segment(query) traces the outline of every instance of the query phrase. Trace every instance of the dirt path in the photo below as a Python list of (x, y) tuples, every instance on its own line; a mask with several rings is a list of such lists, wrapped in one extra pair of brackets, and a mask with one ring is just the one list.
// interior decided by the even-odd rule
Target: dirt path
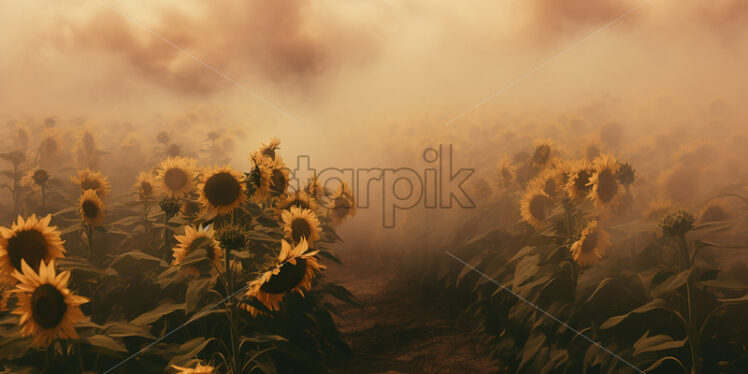
[(343, 318), (337, 318), (336, 322), (355, 355), (333, 367), (332, 374), (363, 373), (381, 374), (414, 373), (423, 374), (442, 373), (496, 373), (490, 367), (487, 353), (478, 351), (476, 338), (470, 336), (470, 328), (448, 316), (446, 303), (439, 300), (426, 300), (408, 287), (404, 282), (395, 281), (395, 268), (380, 265), (373, 269), (371, 263), (354, 262), (344, 259), (346, 266), (330, 269), (329, 276), (348, 288), (361, 301), (363, 308), (341, 306)]

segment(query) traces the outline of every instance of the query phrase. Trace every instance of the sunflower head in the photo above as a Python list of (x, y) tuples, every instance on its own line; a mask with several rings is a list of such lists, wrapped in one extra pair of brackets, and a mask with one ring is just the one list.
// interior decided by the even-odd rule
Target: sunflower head
[(33, 336), (33, 341), (36, 346), (48, 346), (56, 339), (78, 339), (74, 325), (85, 318), (79, 307), (82, 304), (87, 303), (88, 299), (72, 294), (67, 287), (70, 275), (68, 271), (55, 275), (54, 260), (48, 264), (40, 261), (38, 273), (23, 261), (21, 264), (22, 272), (16, 270), (12, 276), (19, 282), (13, 291), (17, 299), (17, 306), (12, 312), (20, 316), (21, 332), (23, 336)]
[(236, 225), (228, 225), (217, 229), (216, 236), (221, 245), (225, 248), (233, 251), (245, 248), (249, 240), (247, 231), (243, 227)]
[(282, 159), (279, 155), (276, 155), (273, 164), (271, 179), (270, 184), (270, 194), (272, 197), (276, 197), (280, 196), (285, 193), (289, 185), (289, 170), (286, 166)]
[(556, 168), (549, 168), (545, 169), (529, 182), (529, 188), (532, 189), (537, 188), (542, 190), (549, 196), (553, 197), (558, 195), (563, 190), (563, 181), (564, 173), (562, 169)]
[(283, 225), (283, 229), (287, 238), (293, 242), (298, 244), (303, 238), (311, 246), (320, 238), (319, 234), (321, 230), (319, 221), (315, 214), (312, 210), (293, 206), (288, 210), (284, 210), (281, 214)]
[(571, 163), (569, 167), (568, 178), (564, 187), (564, 188), (571, 199), (575, 201), (579, 201), (588, 195), (592, 187), (589, 185), (589, 181), (594, 171), (590, 163), (583, 161), (576, 161)]
[(276, 152), (280, 145), (280, 141), (277, 137), (273, 137), (267, 144), (263, 143), (261, 147), (257, 152), (274, 160), (275, 160), (276, 156)]
[(535, 146), (533, 152), (531, 156), (531, 161), (534, 166), (541, 168), (546, 166), (550, 164), (553, 158), (553, 148), (554, 144), (553, 140), (549, 139), (537, 139), (535, 142)]
[(175, 235), (178, 244), (172, 248), (174, 260), (173, 265), (180, 265), (186, 256), (200, 249), (206, 250), (206, 259), (211, 262), (219, 269), (223, 269), (223, 259), (224, 253), (218, 241), (214, 239), (215, 231), (211, 228), (200, 227), (194, 228), (190, 226), (185, 226), (185, 235)]
[(573, 259), (581, 266), (588, 266), (593, 264), (600, 260), (604, 255), (611, 242), (608, 234), (599, 227), (598, 221), (594, 220), (589, 222), (581, 232), (579, 239), (573, 243), (570, 249)]
[(216, 168), (206, 173), (198, 186), (199, 200), (210, 216), (223, 215), (231, 212), (242, 204), (246, 199), (246, 185), (245, 176), (227, 167)]
[(308, 184), (304, 188), (304, 192), (306, 192), (311, 198), (317, 202), (321, 201), (325, 197), (327, 196), (327, 192), (325, 188), (321, 184), (318, 179), (316, 175), (309, 179)]
[(666, 214), (673, 210), (673, 204), (668, 200), (655, 200), (649, 202), (648, 207), (644, 210), (643, 214), (644, 218), (649, 220), (658, 221), (662, 219)]
[[(254, 297), (271, 310), (279, 310), (279, 304), (287, 293), (297, 292), (303, 296), (303, 292), (311, 289), (313, 279), (319, 271), (325, 267), (319, 263), (316, 257), (317, 251), (308, 252), (308, 243), (303, 239), (293, 247), (286, 240), (281, 240), (281, 251), (277, 260), (271, 269), (265, 272), (256, 279), (250, 282), (246, 296)], [(254, 316), (260, 313), (257, 309), (247, 307)]]
[(37, 167), (28, 171), (21, 180), (21, 184), (26, 187), (30, 188), (36, 191), (40, 191), (44, 187), (46, 187), (49, 177), (48, 172), (44, 169)]
[(16, 124), (13, 133), (13, 137), (12, 135), (14, 145), (19, 149), (24, 149), (28, 146), (29, 142), (29, 133), (26, 127), (21, 125)]
[(504, 157), (497, 165), (497, 170), (499, 186), (505, 188), (511, 185), (511, 184), (516, 178), (516, 171), (514, 166), (511, 161), (508, 157)]
[(524, 194), (520, 202), (520, 212), (523, 219), (528, 223), (538, 229), (543, 227), (546, 223), (551, 214), (551, 212), (554, 207), (554, 200), (541, 189), (536, 187), (527, 190)]
[(41, 157), (49, 160), (58, 154), (61, 150), (61, 146), (59, 136), (55, 128), (53, 127), (49, 127), (44, 130), (41, 143), (39, 147), (39, 152)]
[(328, 211), (328, 216), (335, 225), (338, 225), (344, 222), (347, 218), (355, 215), (357, 208), (351, 187), (347, 183), (342, 182), (330, 198), (330, 207)]
[(196, 160), (192, 159), (180, 157), (170, 157), (160, 163), (157, 169), (157, 174), (155, 178), (155, 184), (162, 195), (174, 198), (179, 198), (188, 195), (194, 188), (194, 182), (197, 173), (195, 167)]
[(623, 185), (627, 186), (631, 185), (635, 180), (635, 171), (630, 163), (620, 163), (616, 175), (617, 180)]
[(71, 178), (74, 183), (79, 187), (81, 191), (94, 190), (99, 197), (99, 198), (104, 199), (111, 190), (111, 187), (107, 177), (98, 171), (93, 171), (87, 168), (78, 171), (76, 176)]
[(678, 236), (684, 235), (694, 227), (695, 217), (689, 212), (685, 210), (678, 210), (667, 213), (664, 217), (660, 225), (664, 235)]
[(616, 159), (609, 155), (603, 155), (593, 161), (593, 174), (589, 179), (589, 184), (592, 188), (588, 197), (595, 202), (596, 206), (602, 210), (611, 210), (616, 208), (621, 202), (623, 195), (616, 176), (619, 168)]
[(166, 144), (170, 141), (170, 137), (168, 133), (163, 131), (161, 132), (159, 132), (156, 137), (157, 142), (162, 144)]
[(182, 153), (181, 147), (177, 144), (170, 144), (166, 149), (166, 154), (170, 157), (177, 157), (181, 155)]
[(172, 368), (178, 371), (177, 374), (213, 374), (215, 369), (209, 365), (202, 365), (198, 362), (194, 368), (187, 368), (175, 365), (172, 365)]
[(313, 211), (317, 211), (318, 206), (317, 201), (310, 196), (305, 190), (301, 190), (291, 193), (286, 193), (283, 199), (279, 200), (276, 204), (276, 209), (279, 213), (292, 207), (297, 207)]
[(154, 177), (152, 173), (141, 171), (137, 177), (135, 183), (134, 188), (140, 200), (150, 200), (155, 197), (156, 189), (154, 181)]
[(38, 269), (38, 264), (43, 261), (48, 262), (64, 256), (65, 251), (60, 234), (56, 227), (50, 225), (51, 215), (41, 218), (32, 215), (26, 219), (20, 216), (10, 228), (0, 227), (0, 275), (10, 276), (13, 271), (21, 271), (23, 262), (34, 265), (34, 269)]
[(93, 226), (100, 226), (102, 223), (104, 215), (104, 204), (95, 191), (87, 188), (81, 196), (79, 202), (79, 210), (82, 220), (87, 224)]
[(258, 203), (267, 200), (270, 196), (270, 191), (271, 181), (273, 177), (273, 162), (270, 158), (259, 153), (255, 152), (250, 157), (250, 159), (253, 163), (253, 168), (247, 176), (246, 181), (246, 190), (251, 202)]

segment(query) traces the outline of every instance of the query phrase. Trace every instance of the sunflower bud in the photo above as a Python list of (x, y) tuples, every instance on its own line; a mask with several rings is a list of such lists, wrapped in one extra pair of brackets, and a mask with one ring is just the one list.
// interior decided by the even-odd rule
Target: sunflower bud
[(170, 138), (168, 134), (165, 132), (161, 132), (157, 134), (156, 140), (160, 143), (165, 144), (169, 142)]
[(159, 203), (159, 205), (169, 219), (176, 215), (180, 210), (181, 206), (178, 200), (174, 199), (167, 198), (163, 199)]
[(620, 163), (616, 176), (618, 180), (622, 185), (627, 186), (631, 184), (635, 181), (635, 171), (630, 163)]
[(247, 236), (247, 232), (242, 228), (238, 226), (234, 225), (228, 225), (217, 230), (217, 234), (216, 237), (223, 247), (229, 250), (240, 250), (244, 248), (248, 240)]
[(683, 235), (694, 228), (695, 217), (690, 212), (683, 210), (676, 210), (665, 215), (660, 226), (665, 235)]

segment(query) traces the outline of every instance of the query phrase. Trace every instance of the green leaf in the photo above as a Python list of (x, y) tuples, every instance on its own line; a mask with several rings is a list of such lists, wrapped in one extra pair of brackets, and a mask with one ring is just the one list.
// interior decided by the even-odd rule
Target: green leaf
[(156, 339), (145, 327), (132, 324), (122, 321), (114, 321), (102, 325), (103, 331), (106, 335), (114, 338), (133, 337), (142, 337), (148, 339)]
[(523, 349), (521, 353), (521, 361), (518, 369), (522, 369), (526, 363), (534, 358), (540, 349), (544, 346), (546, 341), (546, 336), (541, 333), (530, 337), (525, 344)]
[(634, 314), (641, 314), (655, 310), (661, 309), (664, 310), (669, 310), (668, 306), (664, 300), (658, 298), (653, 300), (648, 303), (629, 312), (623, 315), (615, 316), (610, 318), (603, 323), (600, 327), (600, 329), (606, 329), (611, 328), (619, 324), (623, 321), (630, 316)]
[(190, 313), (196, 309), (199, 305), (199, 303), (203, 296), (215, 283), (217, 277), (207, 277), (198, 279), (190, 282), (187, 289), (185, 298), (186, 304), (186, 312)]
[(590, 302), (613, 278), (607, 277), (600, 282), (595, 289), (590, 295), (584, 302), (585, 304)]
[(649, 332), (648, 330), (643, 336), (634, 343), (634, 351), (633, 355), (637, 356), (643, 353), (649, 352), (653, 352), (670, 349), (674, 349), (682, 347), (685, 345), (686, 339), (680, 340), (675, 340), (670, 336), (662, 334), (653, 336), (648, 336)]
[(174, 355), (167, 366), (183, 364), (188, 361), (192, 359), (200, 353), (214, 338), (206, 339), (203, 337), (199, 337), (188, 341), (181, 345), (177, 351), (175, 357)]
[(132, 324), (137, 325), (148, 325), (158, 320), (164, 316), (179, 310), (185, 310), (186, 308), (185, 303), (180, 303), (178, 304), (171, 301), (163, 301), (159, 306), (152, 310), (148, 312), (142, 314), (131, 321)]
[(527, 256), (521, 259), (517, 265), (515, 270), (515, 274), (513, 284), (515, 287), (520, 286), (529, 279), (536, 274), (539, 269), (538, 264), (540, 260), (540, 255), (533, 255), (531, 256)]
[(94, 347), (102, 348), (109, 351), (116, 352), (127, 352), (127, 349), (120, 343), (110, 337), (103, 335), (94, 335), (94, 336), (83, 338), (83, 341), (89, 344)]
[(682, 369), (683, 367), (684, 373), (688, 373), (689, 372), (685, 370), (685, 366), (680, 360), (675, 357), (671, 356), (667, 356), (659, 359), (652, 364), (644, 370), (644, 372), (648, 372), (655, 369), (659, 367), (666, 361), (670, 360), (675, 361)]
[(685, 285), (693, 269), (689, 269), (682, 272), (676, 274), (670, 277), (664, 281), (652, 290), (652, 297), (659, 297), (666, 294), (671, 292)]
[(748, 294), (738, 298), (722, 299), (717, 299), (721, 302), (727, 303), (731, 303), (748, 302)]

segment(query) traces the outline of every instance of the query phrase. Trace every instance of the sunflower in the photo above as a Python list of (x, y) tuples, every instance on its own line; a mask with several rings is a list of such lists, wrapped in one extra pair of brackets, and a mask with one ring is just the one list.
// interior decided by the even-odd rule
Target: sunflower
[(77, 164), (81, 167), (94, 168), (98, 166), (99, 162), (99, 156), (94, 135), (90, 129), (85, 129), (82, 133), (75, 153)]
[(588, 266), (594, 264), (604, 256), (606, 250), (611, 244), (609, 236), (605, 231), (600, 228), (597, 221), (594, 220), (589, 222), (582, 231), (579, 239), (572, 244), (570, 251), (573, 258), (580, 266)]
[(94, 190), (88, 188), (81, 196), (79, 202), (79, 210), (82, 220), (87, 224), (93, 226), (100, 226), (103, 220), (104, 206), (102, 201)]
[(281, 141), (276, 137), (272, 137), (268, 144), (263, 143), (261, 148), (257, 152), (270, 158), (275, 161), (276, 155), (276, 151), (279, 147)]
[(267, 200), (270, 195), (270, 187), (273, 174), (273, 161), (268, 157), (258, 153), (253, 153), (250, 158), (254, 165), (254, 167), (249, 174), (247, 180), (247, 190), (251, 202), (258, 203)]
[(623, 190), (619, 185), (616, 175), (618, 170), (619, 165), (612, 155), (604, 155), (595, 159), (592, 166), (594, 171), (587, 184), (592, 187), (587, 197), (594, 201), (596, 206), (602, 210), (606, 211), (614, 209), (619, 205), (623, 197)]
[(319, 221), (314, 212), (309, 209), (305, 209), (293, 206), (288, 210), (284, 210), (281, 214), (282, 221), (284, 225), (283, 229), (287, 238), (296, 243), (300, 242), (303, 237), (311, 247), (314, 242), (320, 238), (319, 234), (321, 230)]
[(350, 186), (343, 181), (332, 195), (330, 201), (331, 206), (328, 211), (328, 216), (336, 226), (345, 221), (346, 217), (351, 217), (355, 215), (357, 209), (354, 197)]
[(270, 193), (272, 197), (276, 197), (281, 195), (285, 193), (289, 185), (289, 170), (286, 166), (282, 159), (279, 155), (276, 155), (273, 162), (272, 173), (270, 187)]
[(42, 188), (46, 187), (46, 185), (49, 179), (49, 175), (47, 171), (39, 167), (35, 167), (28, 171), (21, 180), (21, 184), (26, 187), (30, 188), (35, 191), (40, 192)]
[(507, 187), (515, 180), (516, 176), (516, 171), (509, 157), (504, 157), (497, 165), (498, 181), (500, 187)]
[(81, 191), (85, 191), (90, 189), (95, 191), (99, 198), (104, 199), (111, 189), (111, 187), (107, 177), (102, 174), (98, 171), (93, 171), (87, 168), (77, 172), (78, 176), (71, 177), (72, 181), (77, 185), (78, 185)]
[(47, 165), (56, 159), (62, 148), (60, 137), (57, 131), (54, 127), (47, 127), (42, 134), (42, 140), (39, 147), (40, 164)]
[(57, 258), (64, 257), (65, 249), (59, 232), (55, 226), (50, 226), (51, 215), (38, 219), (35, 215), (31, 215), (28, 219), (19, 216), (17, 220), (10, 228), (0, 227), (0, 273), (9, 277), (14, 270), (22, 270), (22, 260), (33, 265), (35, 270), (42, 260), (49, 262)]
[(529, 189), (537, 188), (542, 189), (548, 196), (555, 196), (561, 192), (563, 188), (563, 178), (564, 174), (563, 169), (554, 167), (545, 169), (541, 172), (529, 182)]
[(646, 210), (644, 210), (643, 215), (646, 219), (658, 221), (662, 219), (666, 214), (674, 209), (672, 203), (668, 200), (663, 200), (661, 199), (659, 200), (650, 201)]
[(185, 235), (176, 235), (174, 238), (180, 243), (172, 248), (174, 260), (172, 265), (179, 265), (189, 253), (193, 252), (199, 249), (205, 249), (207, 259), (214, 264), (219, 269), (223, 269), (223, 251), (218, 241), (214, 239), (215, 230), (211, 228), (207, 228), (202, 227), (194, 228), (190, 226), (185, 226)]
[(321, 201), (325, 197), (327, 196), (327, 192), (325, 188), (321, 184), (318, 179), (316, 175), (309, 179), (308, 184), (304, 187), (304, 191), (317, 202)]
[(283, 199), (277, 202), (276, 207), (278, 214), (284, 210), (286, 210), (292, 207), (297, 207), (310, 210), (316, 213), (318, 206), (317, 201), (311, 197), (308, 193), (302, 190), (291, 193), (286, 193)]
[(549, 165), (553, 159), (553, 148), (554, 144), (553, 140), (549, 139), (537, 139), (534, 143), (534, 150), (531, 156), (531, 160), (533, 165), (539, 168), (542, 168)]
[(154, 177), (152, 173), (141, 171), (138, 175), (134, 184), (134, 188), (140, 200), (149, 200), (154, 199), (155, 195), (155, 186)]
[(182, 157), (170, 157), (160, 163), (157, 169), (157, 174), (155, 178), (155, 184), (161, 192), (161, 194), (172, 198), (180, 198), (190, 193), (194, 188), (194, 183), (197, 173), (195, 167), (196, 160)]
[(227, 166), (222, 168), (215, 168), (207, 172), (198, 186), (199, 200), (205, 209), (209, 212), (209, 216), (223, 215), (229, 213), (242, 204), (246, 199), (246, 189), (245, 176), (240, 173), (233, 170)]
[(545, 225), (547, 220), (554, 205), (553, 199), (540, 188), (535, 187), (527, 190), (520, 201), (520, 212), (523, 219), (530, 224), (539, 229)]
[[(281, 250), (278, 259), (273, 268), (265, 272), (259, 277), (249, 283), (249, 288), (246, 295), (254, 297), (271, 310), (279, 310), (279, 304), (287, 293), (297, 292), (303, 296), (305, 290), (311, 290), (311, 283), (317, 272), (326, 267), (320, 264), (315, 256), (319, 251), (307, 252), (309, 248), (306, 240), (302, 239), (293, 249), (287, 241), (281, 239)], [(256, 315), (260, 313), (257, 309), (247, 306), (252, 315)]]
[(564, 185), (564, 189), (572, 200), (577, 201), (581, 200), (589, 194), (591, 187), (589, 184), (589, 180), (594, 171), (591, 164), (585, 161), (573, 161), (569, 167), (569, 177), (566, 184)]
[(87, 298), (75, 295), (67, 288), (70, 276), (70, 272), (55, 273), (54, 260), (47, 264), (40, 262), (38, 274), (24, 260), (21, 264), (22, 272), (15, 271), (13, 275), (19, 282), (13, 291), (17, 299), (17, 305), (12, 313), (20, 315), (21, 333), (24, 336), (32, 335), (34, 344), (41, 347), (48, 346), (56, 339), (77, 339), (78, 337), (74, 327), (76, 323), (86, 319), (78, 306), (88, 302)]
[(13, 140), (13, 145), (18, 149), (24, 149), (28, 146), (29, 140), (29, 133), (26, 127), (18, 124), (16, 124), (14, 129), (12, 138)]
[(198, 363), (194, 368), (189, 368), (181, 367), (176, 365), (172, 365), (172, 368), (178, 370), (178, 374), (212, 374), (214, 371), (214, 367), (207, 365), (202, 365)]

